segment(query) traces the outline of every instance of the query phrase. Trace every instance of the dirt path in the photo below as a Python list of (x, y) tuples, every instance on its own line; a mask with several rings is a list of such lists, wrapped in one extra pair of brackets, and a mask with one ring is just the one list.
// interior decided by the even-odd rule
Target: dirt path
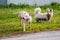
[(9, 37), (1, 38), (0, 40), (60, 40), (60, 31), (43, 31), (45, 32), (41, 32), (30, 34), (23, 35), (21, 36), (17, 36)]

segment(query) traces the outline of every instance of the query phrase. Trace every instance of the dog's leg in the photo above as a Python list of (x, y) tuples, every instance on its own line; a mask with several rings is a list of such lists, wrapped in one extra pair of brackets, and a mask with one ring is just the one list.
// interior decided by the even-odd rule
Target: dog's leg
[(23, 22), (23, 31), (26, 31), (25, 24), (25, 22)]
[(29, 29), (31, 26), (32, 22), (29, 22)]
[(22, 19), (20, 25), (21, 27), (23, 24)]

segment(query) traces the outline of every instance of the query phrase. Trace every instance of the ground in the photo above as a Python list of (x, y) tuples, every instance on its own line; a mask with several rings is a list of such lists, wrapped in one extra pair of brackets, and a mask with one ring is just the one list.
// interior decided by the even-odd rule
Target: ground
[(46, 31), (35, 33), (27, 34), (21, 35), (23, 36), (20, 35), (8, 37), (1, 38), (0, 40), (59, 40), (60, 38), (60, 29), (59, 31), (55, 30), (56, 31)]

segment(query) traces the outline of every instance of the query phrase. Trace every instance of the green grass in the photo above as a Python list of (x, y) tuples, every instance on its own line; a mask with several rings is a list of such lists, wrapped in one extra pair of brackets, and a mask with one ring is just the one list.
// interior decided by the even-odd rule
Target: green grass
[[(18, 18), (18, 15), (16, 14), (11, 14), (16, 12), (19, 11), (23, 11), (24, 10), (30, 13), (30, 14), (33, 18), (32, 22), (33, 20), (31, 28), (28, 28), (28, 24), (26, 24), (26, 31), (39, 31), (49, 29), (47, 30), (52, 29), (56, 29), (60, 28), (60, 5), (55, 5), (51, 4), (53, 5), (40, 6), (39, 7), (43, 8), (42, 9), (42, 12), (45, 12), (46, 8), (53, 8), (54, 10), (54, 14), (53, 18), (49, 21), (46, 22), (42, 21), (40, 23), (36, 23), (36, 21), (34, 19), (34, 14), (33, 16), (34, 10), (36, 7), (32, 6), (20, 8), (10, 8), (12, 7), (6, 8), (0, 8), (0, 36), (2, 34), (6, 34), (11, 33), (17, 31), (23, 31), (22, 27), (20, 27), (20, 22)], [(38, 7), (39, 6), (37, 6), (37, 7)]]

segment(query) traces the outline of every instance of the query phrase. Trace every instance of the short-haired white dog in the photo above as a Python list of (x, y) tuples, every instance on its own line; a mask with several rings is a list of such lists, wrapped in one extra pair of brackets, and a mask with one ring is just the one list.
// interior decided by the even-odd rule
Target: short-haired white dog
[(23, 31), (26, 31), (25, 24), (28, 23), (29, 23), (29, 28), (31, 26), (32, 20), (31, 14), (30, 16), (29, 13), (25, 11), (22, 11), (20, 12), (15, 13), (19, 15), (18, 16), (20, 20), (21, 26), (23, 26)]

